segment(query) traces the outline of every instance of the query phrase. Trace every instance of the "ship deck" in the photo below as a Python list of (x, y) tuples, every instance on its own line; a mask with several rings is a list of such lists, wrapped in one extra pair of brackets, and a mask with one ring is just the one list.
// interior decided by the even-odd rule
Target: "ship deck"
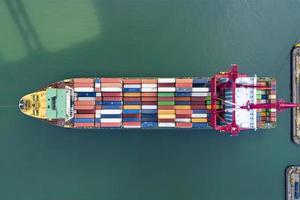
[[(300, 93), (300, 87), (299, 89), (300, 83), (299, 84), (300, 70), (300, 43), (298, 43), (293, 50), (292, 55), (292, 101), (295, 103), (300, 103), (299, 97)], [(300, 112), (299, 108), (294, 108), (292, 112), (292, 137), (293, 141), (297, 144), (300, 144)]]

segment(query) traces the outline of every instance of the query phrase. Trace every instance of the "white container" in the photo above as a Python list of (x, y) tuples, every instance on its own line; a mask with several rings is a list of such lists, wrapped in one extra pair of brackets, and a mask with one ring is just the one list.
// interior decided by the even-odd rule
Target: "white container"
[(139, 84), (124, 84), (124, 86), (122, 87), (127, 88), (141, 88), (141, 85)]
[(120, 87), (102, 87), (101, 90), (103, 92), (122, 92), (122, 88)]
[(174, 78), (158, 78), (158, 83), (175, 83), (176, 79)]
[(158, 127), (175, 127), (175, 123), (173, 122), (160, 122), (159, 124), (158, 122)]
[(142, 84), (142, 88), (156, 88), (157, 86), (157, 84)]
[(80, 101), (94, 101), (97, 99), (94, 97), (77, 97), (77, 100)]
[(116, 109), (107, 109), (105, 110), (101, 110), (101, 114), (121, 114), (122, 112), (122, 110)]
[(157, 87), (153, 88), (142, 88), (141, 91), (144, 92), (157, 92)]
[(114, 123), (118, 123), (122, 122), (122, 118), (102, 118), (100, 119), (102, 123), (103, 122)]
[(99, 83), (95, 83), (95, 88), (100, 88), (101, 86), (101, 84)]
[(176, 88), (174, 87), (159, 87), (158, 90), (158, 92), (175, 92), (176, 90)]
[(207, 114), (205, 113), (202, 113), (198, 114), (192, 114), (192, 118), (207, 118)]
[(189, 118), (176, 118), (175, 121), (178, 122), (191, 122), (191, 119)]
[(157, 109), (157, 105), (142, 105), (142, 109)]
[(74, 91), (77, 92), (93, 92), (94, 90), (94, 88), (90, 87), (78, 87), (74, 88)]
[(201, 92), (194, 92), (193, 91), (192, 96), (197, 97), (201, 97), (210, 96), (210, 93), (204, 92), (199, 93)]
[(141, 126), (137, 126), (136, 124), (136, 126), (130, 125), (125, 125), (122, 127), (127, 128), (141, 128)]
[(194, 87), (196, 88), (192, 88), (192, 92), (209, 92), (209, 88), (207, 87)]

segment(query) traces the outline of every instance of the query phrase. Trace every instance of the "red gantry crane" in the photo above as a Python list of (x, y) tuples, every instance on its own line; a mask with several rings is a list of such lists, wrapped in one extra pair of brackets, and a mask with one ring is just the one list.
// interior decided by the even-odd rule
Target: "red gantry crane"
[[(211, 107), (210, 126), (215, 130), (229, 133), (233, 136), (237, 136), (241, 130), (247, 130), (247, 128), (243, 128), (238, 125), (236, 121), (235, 109), (244, 109), (248, 110), (257, 109), (275, 109), (278, 111), (282, 111), (287, 109), (294, 108), (299, 106), (299, 104), (286, 102), (282, 100), (279, 100), (275, 103), (263, 103), (255, 104), (248, 101), (246, 105), (238, 106), (236, 104), (236, 89), (240, 87), (249, 88), (253, 88), (268, 89), (268, 87), (264, 86), (237, 83), (237, 78), (247, 77), (247, 74), (239, 74), (237, 65), (233, 63), (231, 70), (214, 75), (211, 79)], [(220, 112), (217, 108), (217, 100), (226, 101), (220, 98), (217, 94), (224, 94), (226, 88), (232, 90), (232, 102), (225, 101), (233, 106), (232, 112), (232, 121), (228, 122), (220, 116)], [(223, 122), (225, 122), (225, 125), (217, 125), (217, 119), (219, 119)], [(219, 79), (226, 80), (226, 82), (222, 81)]]

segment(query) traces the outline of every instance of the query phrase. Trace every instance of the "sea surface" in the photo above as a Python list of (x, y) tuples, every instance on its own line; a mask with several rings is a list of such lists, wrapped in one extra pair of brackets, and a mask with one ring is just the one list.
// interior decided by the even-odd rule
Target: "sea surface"
[(90, 76), (126, 76), (130, 77), (155, 76), (211, 76), (217, 72), (227, 70), (232, 63), (239, 64), (241, 72), (274, 77), (278, 80), (278, 97), (290, 101), (290, 52), (293, 45), (300, 37), (300, 0), (202, 0), (196, 1), (172, 0), (122, 0), (105, 1), (95, 0), (1, 0), (0, 5), (0, 84), (1, 88), (0, 105), (0, 199), (7, 200), (156, 200), (242, 200), (265, 199), (280, 200), (285, 199), (285, 185), (284, 172), (287, 166), (300, 164), (300, 147), (291, 142), (291, 117), (290, 112), (279, 113), (278, 126), (274, 129), (245, 132), (238, 137), (231, 137), (211, 131), (191, 130), (70, 130), (52, 126), (21, 114), (16, 106), (20, 97), (50, 83), (71, 77)]

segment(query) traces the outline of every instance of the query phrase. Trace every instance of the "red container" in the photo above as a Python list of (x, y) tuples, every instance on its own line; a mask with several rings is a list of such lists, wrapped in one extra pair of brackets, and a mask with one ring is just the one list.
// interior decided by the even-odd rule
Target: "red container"
[(123, 122), (123, 126), (141, 126), (141, 122)]
[(158, 87), (175, 87), (175, 83), (158, 83)]
[(103, 97), (102, 100), (105, 101), (122, 101), (122, 97)]
[(183, 128), (191, 128), (192, 127), (192, 123), (188, 122), (177, 122), (176, 125), (176, 127)]
[(117, 87), (122, 88), (122, 84), (120, 83), (103, 83), (102, 82), (101, 87)]
[(102, 108), (102, 106), (100, 105), (96, 105), (95, 109), (97, 110), (101, 110)]
[(123, 118), (141, 118), (141, 114), (123, 114)]
[(94, 118), (95, 115), (93, 114), (76, 114), (75, 113), (74, 118)]
[(157, 95), (157, 93), (155, 92), (142, 92), (142, 97), (156, 97)]
[(101, 123), (95, 123), (94, 126), (98, 128), (102, 127), (101, 126)]
[(205, 101), (206, 97), (191, 97), (191, 101)]
[(192, 111), (190, 110), (176, 110), (175, 112), (177, 117), (177, 114), (185, 114), (183, 115), (187, 114), (185, 115), (190, 115), (191, 117)]
[(141, 101), (142, 98), (140, 97), (125, 97), (124, 96), (123, 101)]
[(74, 127), (77, 128), (83, 127), (81, 128), (88, 127), (94, 127), (94, 123), (74, 123)]
[(121, 127), (122, 123), (120, 122), (101, 122), (101, 127)]
[(102, 92), (102, 96), (105, 97), (122, 97), (122, 92)]
[(194, 79), (188, 78), (176, 78), (176, 85), (177, 83), (182, 84), (192, 84), (193, 80)]
[(193, 110), (197, 110), (206, 109), (206, 106), (204, 105), (192, 105), (191, 108)]
[(143, 104), (141, 105), (157, 105), (157, 101), (145, 101), (141, 103)]
[(158, 118), (158, 122), (175, 122), (175, 119), (164, 119)]
[(95, 105), (81, 105), (79, 106), (74, 106), (74, 109), (77, 110), (91, 110), (95, 108)]
[(77, 112), (76, 110), (77, 114), (95, 114), (95, 110), (93, 109), (89, 109), (91, 110), (77, 110)]
[(145, 101), (156, 101), (157, 103), (157, 97), (142, 97), (142, 101), (144, 102)]
[(175, 97), (175, 101), (191, 101), (191, 97)]
[(176, 118), (191, 118), (191, 114), (176, 114)]
[(191, 101), (191, 105), (206, 105), (205, 102), (206, 101)]

